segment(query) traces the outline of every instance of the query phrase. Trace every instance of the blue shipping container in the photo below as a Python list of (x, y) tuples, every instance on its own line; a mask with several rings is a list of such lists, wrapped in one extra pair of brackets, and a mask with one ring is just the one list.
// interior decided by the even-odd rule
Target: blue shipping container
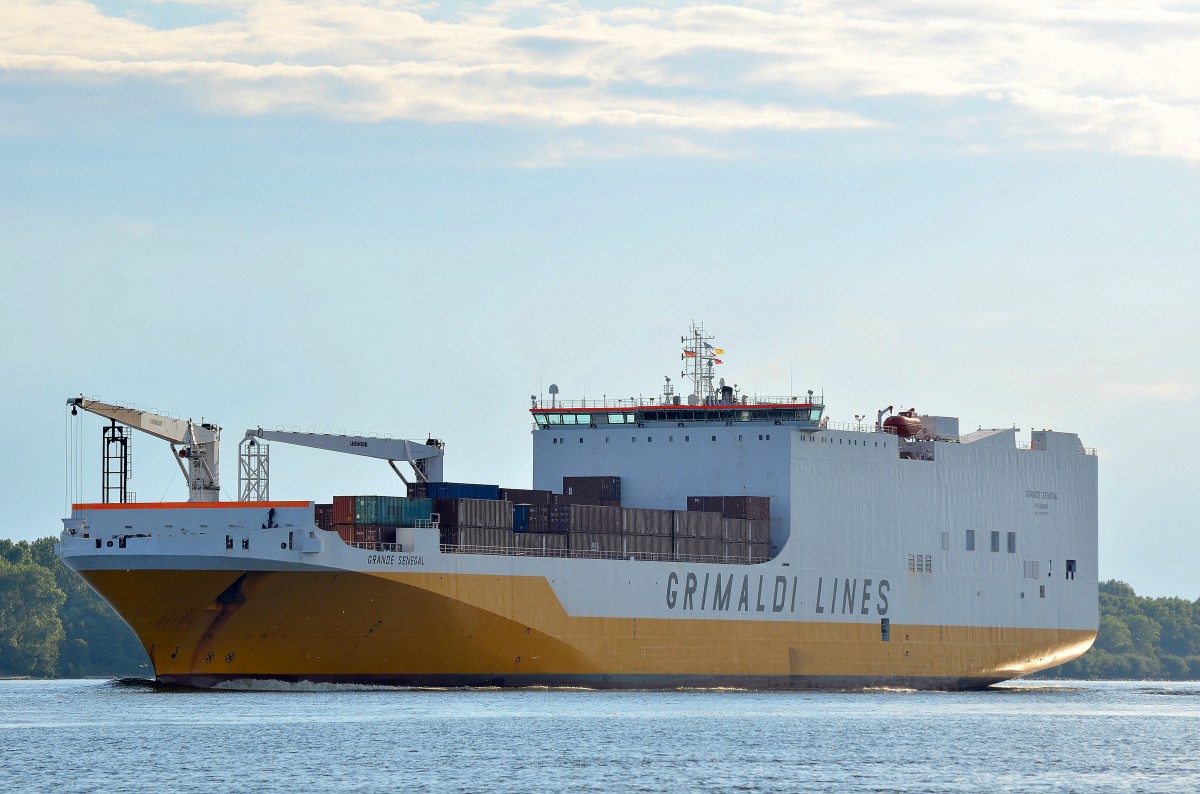
[(529, 528), (530, 504), (513, 504), (513, 532), (528, 532)]
[(500, 487), (496, 485), (444, 482), (430, 482), (425, 484), (427, 498), (439, 499), (469, 499), (500, 500)]

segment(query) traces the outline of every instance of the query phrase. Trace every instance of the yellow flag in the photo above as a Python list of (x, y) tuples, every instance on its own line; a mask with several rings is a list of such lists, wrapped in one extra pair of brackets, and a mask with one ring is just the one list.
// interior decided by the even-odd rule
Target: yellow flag
[(714, 349), (714, 353), (718, 355), (724, 354), (726, 352), (722, 349)]

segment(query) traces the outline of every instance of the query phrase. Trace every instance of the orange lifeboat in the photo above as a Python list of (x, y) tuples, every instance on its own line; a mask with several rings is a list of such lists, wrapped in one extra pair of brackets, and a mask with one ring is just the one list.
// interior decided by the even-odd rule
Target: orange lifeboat
[(920, 433), (922, 425), (915, 410), (911, 408), (886, 418), (883, 422), (883, 431), (903, 437), (913, 437)]

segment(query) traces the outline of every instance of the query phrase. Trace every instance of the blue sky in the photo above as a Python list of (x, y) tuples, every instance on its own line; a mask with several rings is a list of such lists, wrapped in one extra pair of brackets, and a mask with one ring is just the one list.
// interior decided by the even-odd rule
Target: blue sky
[[(0, 19), (0, 331), (5, 337), (0, 479), (6, 537), (33, 538), (57, 531), (64, 504), (64, 398), (79, 393), (222, 423), (226, 491), (236, 491), (236, 441), (248, 426), (359, 430), (448, 441), (448, 477), (521, 486), (530, 480), (527, 398), (557, 381), (566, 397), (651, 395), (678, 366), (677, 339), (692, 318), (706, 322), (726, 351), (726, 377), (751, 391), (823, 390), (835, 421), (895, 404), (962, 418), (963, 425), (1073, 430), (1101, 454), (1101, 576), (1127, 580), (1143, 593), (1200, 597), (1192, 501), (1200, 471), (1195, 458), (1200, 290), (1200, 4), (894, 3), (751, 3), (59, 2), (8, 0)], [(387, 466), (275, 446), (273, 496), (304, 499), (393, 488)], [(136, 440), (133, 485), (141, 501), (183, 497), (187, 490), (162, 444)], [(86, 497), (98, 492), (99, 422), (84, 424)]]

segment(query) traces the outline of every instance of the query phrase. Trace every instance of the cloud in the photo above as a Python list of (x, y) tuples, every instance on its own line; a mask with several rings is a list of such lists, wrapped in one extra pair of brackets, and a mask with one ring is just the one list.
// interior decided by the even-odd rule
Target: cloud
[(184, 88), (207, 106), (234, 113), (304, 112), (363, 122), (396, 119), (565, 129), (608, 128), (631, 130), (697, 156), (716, 155), (731, 144), (710, 138), (754, 131), (802, 133), (818, 130), (898, 130), (951, 139), (960, 151), (992, 151), (999, 146), (1081, 148), (1200, 162), (1200, 12), (1168, 3), (1130, 2), (1118, 7), (1009, 0), (982, 5), (964, 0), (867, 0), (636, 5), (600, 9), (546, 0), (504, 0), (457, 6), (387, 0), (230, 0), (191, 4), (169, 25), (153, 27), (133, 1), (125, 15), (107, 15), (84, 0), (8, 0), (0, 9), (0, 70), (11, 80), (34, 75), (68, 82), (150, 80)]

